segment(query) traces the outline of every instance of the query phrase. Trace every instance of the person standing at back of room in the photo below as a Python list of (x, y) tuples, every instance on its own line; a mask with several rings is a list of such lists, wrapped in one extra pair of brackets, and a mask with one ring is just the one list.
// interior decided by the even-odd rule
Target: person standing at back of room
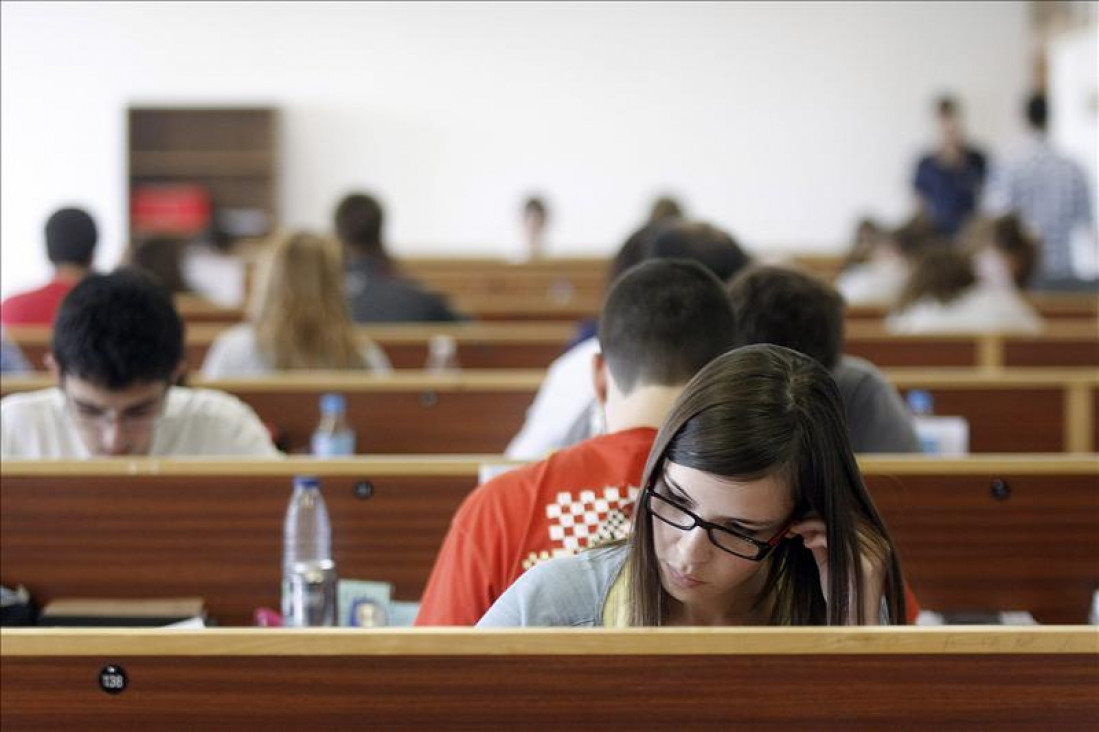
[(945, 95), (936, 102), (936, 116), (940, 137), (937, 149), (921, 158), (916, 169), (913, 184), (923, 211), (929, 215), (941, 234), (951, 237), (957, 233), (965, 221), (977, 208), (987, 174), (987, 160), (984, 153), (967, 142), (962, 123), (960, 105), (954, 98)]
[(90, 272), (98, 239), (98, 232), (95, 222), (87, 212), (78, 208), (63, 208), (52, 214), (47, 221), (45, 228), (46, 252), (53, 269), (53, 279), (42, 287), (7, 298), (0, 306), (0, 322), (8, 326), (51, 325), (62, 301), (72, 288)]
[(1095, 218), (1086, 177), (1081, 166), (1053, 148), (1047, 136), (1049, 114), (1046, 97), (1036, 93), (1027, 100), (1024, 111), (1028, 130), (1028, 137), (1018, 154), (1004, 166), (995, 167), (983, 205), (984, 210), (991, 215), (1016, 213), (1041, 242), (1041, 251), (1036, 282), (1039, 288), (1078, 279), (1073, 254), (1074, 243), (1078, 238), (1094, 248), (1096, 244)]
[(346, 287), (353, 321), (361, 323), (402, 322), (450, 322), (464, 320), (464, 316), (452, 308), (441, 295), (427, 290), (399, 273), (383, 242), (384, 212), (376, 197), (363, 193), (353, 193), (342, 199), (336, 209), (334, 217), (336, 233), (346, 252)]

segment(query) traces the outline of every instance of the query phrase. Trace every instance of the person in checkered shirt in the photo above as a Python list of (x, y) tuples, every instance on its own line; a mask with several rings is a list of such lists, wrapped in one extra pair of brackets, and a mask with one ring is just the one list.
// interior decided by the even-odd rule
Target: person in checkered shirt
[[(568, 555), (627, 535), (644, 466), (658, 426), (688, 381), (710, 360), (732, 347), (735, 328), (732, 306), (719, 279), (701, 264), (681, 259), (660, 259), (639, 264), (620, 277), (610, 291), (599, 322), (600, 351), (592, 361), (596, 396), (604, 408), (608, 432), (554, 453), (549, 458), (497, 476), (471, 492), (455, 515), (424, 592), (416, 625), (473, 625), (493, 603), (527, 569), (544, 560)], [(710, 227), (689, 225), (683, 235), (711, 238)]]
[(996, 215), (1017, 212), (1026, 224), (1043, 241), (1039, 266), (1038, 285), (1060, 280), (1071, 280), (1077, 278), (1072, 255), (1074, 236), (1088, 236), (1094, 244), (1095, 225), (1087, 181), (1081, 166), (1053, 149), (1046, 136), (1048, 124), (1048, 108), (1045, 96), (1037, 93), (1026, 102), (1025, 111), (1030, 137), (1017, 157), (1005, 166), (994, 169), (983, 204), (986, 213)]

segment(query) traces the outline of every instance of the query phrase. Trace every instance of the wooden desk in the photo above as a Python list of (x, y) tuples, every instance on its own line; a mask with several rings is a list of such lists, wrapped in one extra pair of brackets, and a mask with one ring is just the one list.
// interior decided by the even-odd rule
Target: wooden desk
[[(882, 368), (905, 367), (973, 367), (991, 371), (1019, 367), (1035, 368), (1084, 367), (1099, 368), (1099, 327), (1089, 323), (1068, 321), (1053, 324), (1040, 336), (988, 335), (897, 336), (887, 333), (879, 323), (854, 322), (847, 327), (847, 352), (870, 360)], [(465, 369), (544, 369), (563, 353), (578, 331), (574, 322), (537, 322), (509, 321), (497, 322), (363, 326), (358, 329), (360, 335), (381, 344), (396, 369), (422, 369), (426, 363), (429, 339), (437, 335), (451, 336), (458, 346), (458, 361)], [(186, 355), (191, 371), (198, 374), (213, 340), (229, 325), (225, 323), (188, 324), (186, 335)], [(44, 369), (43, 357), (49, 349), (50, 333), (49, 327), (12, 327), (8, 331), (37, 369)]]
[[(494, 456), (418, 456), (329, 461), (195, 461), (115, 460), (56, 462), (4, 461), (0, 469), (0, 578), (7, 587), (24, 583), (41, 602), (60, 596), (136, 597), (203, 596), (212, 616), (225, 625), (249, 625), (256, 606), (278, 606), (282, 524), (294, 474), (320, 475), (333, 526), (334, 556), (341, 577), (392, 581), (397, 599), (418, 601), (454, 512), (477, 481), (477, 468)], [(1029, 610), (1043, 623), (1083, 623), (1099, 577), (1099, 462), (1095, 455), (1077, 456), (995, 456), (952, 460), (863, 458), (860, 462), (867, 484), (899, 547), (906, 576), (925, 609), (946, 611)]]
[[(781, 727), (785, 729), (999, 729), (1095, 728), (1099, 723), (1099, 637), (1092, 628), (1007, 628), (700, 629), (459, 631), (333, 630), (80, 631), (3, 629), (0, 682), (4, 700), (0, 715), (4, 728), (137, 729), (396, 729), (657, 730)], [(115, 696), (99, 690), (100, 672), (109, 663), (125, 670), (126, 689)]]

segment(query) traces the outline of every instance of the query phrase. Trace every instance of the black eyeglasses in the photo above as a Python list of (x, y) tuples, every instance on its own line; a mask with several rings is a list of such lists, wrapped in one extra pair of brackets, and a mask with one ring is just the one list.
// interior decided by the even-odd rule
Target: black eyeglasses
[(683, 531), (689, 531), (697, 526), (706, 530), (709, 539), (717, 548), (739, 557), (753, 561), (762, 561), (782, 541), (792, 521), (788, 523), (768, 541), (761, 541), (723, 526), (707, 521), (665, 496), (656, 492), (651, 488), (647, 488), (644, 497), (644, 504), (649, 513), (663, 522)]

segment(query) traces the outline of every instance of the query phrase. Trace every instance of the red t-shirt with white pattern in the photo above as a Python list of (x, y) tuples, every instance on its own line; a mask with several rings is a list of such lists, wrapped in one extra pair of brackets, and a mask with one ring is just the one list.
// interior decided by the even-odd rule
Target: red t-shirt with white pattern
[(502, 474), (475, 489), (463, 503), (454, 518), (426, 586), (416, 625), (473, 625), (523, 572), (544, 559), (573, 554), (597, 543), (627, 536), (644, 467), (657, 431), (650, 428), (637, 428), (594, 438), (555, 453), (545, 460)]

